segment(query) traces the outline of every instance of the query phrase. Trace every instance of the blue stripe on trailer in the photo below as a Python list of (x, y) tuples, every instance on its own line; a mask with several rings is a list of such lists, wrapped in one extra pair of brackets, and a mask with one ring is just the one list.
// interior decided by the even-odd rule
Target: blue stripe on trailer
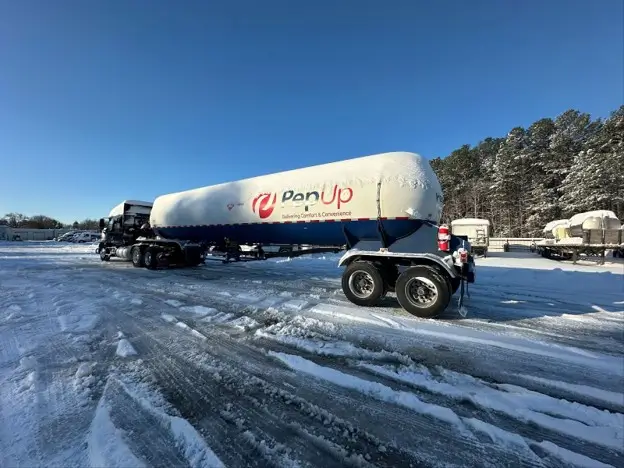
[[(159, 227), (155, 228), (156, 233), (164, 238), (175, 239), (185, 239), (197, 242), (220, 242), (226, 237), (240, 243), (290, 244), (344, 245), (347, 241), (345, 230), (352, 243), (363, 240), (376, 240), (380, 238), (377, 219), (347, 220), (332, 222), (259, 223), (232, 225), (181, 226)], [(387, 219), (382, 221), (385, 234), (392, 240), (407, 236), (417, 230), (423, 225), (423, 221), (412, 219)]]

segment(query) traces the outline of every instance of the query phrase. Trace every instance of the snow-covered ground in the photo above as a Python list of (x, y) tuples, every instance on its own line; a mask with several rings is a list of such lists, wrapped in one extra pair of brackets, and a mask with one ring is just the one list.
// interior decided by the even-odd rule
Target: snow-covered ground
[(504, 254), (477, 260), (477, 283), (471, 287), (465, 320), (457, 313), (455, 302), (441, 319), (419, 320), (400, 310), (392, 297), (376, 308), (356, 308), (341, 294), (337, 255), (225, 265), (216, 262), (185, 270), (150, 271), (119, 262), (101, 263), (91, 244), (0, 243), (0, 466), (189, 466), (193, 467), (232, 466), (624, 466), (624, 268), (620, 263), (603, 266), (572, 265), (529, 255)]

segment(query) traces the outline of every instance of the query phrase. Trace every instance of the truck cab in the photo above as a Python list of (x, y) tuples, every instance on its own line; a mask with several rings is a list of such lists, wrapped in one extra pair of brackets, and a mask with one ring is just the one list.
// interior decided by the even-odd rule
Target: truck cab
[(101, 241), (98, 250), (101, 256), (110, 255), (110, 249), (127, 246), (134, 244), (139, 237), (149, 235), (150, 230), (144, 227), (149, 224), (149, 219), (153, 203), (149, 202), (130, 200), (125, 200), (110, 211), (109, 216), (99, 220), (99, 225), (101, 232)]

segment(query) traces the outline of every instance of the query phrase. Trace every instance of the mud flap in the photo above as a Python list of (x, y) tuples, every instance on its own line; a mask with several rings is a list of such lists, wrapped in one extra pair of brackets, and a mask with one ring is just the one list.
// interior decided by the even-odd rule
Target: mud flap
[(464, 305), (464, 292), (470, 297), (468, 290), (468, 283), (465, 278), (466, 278), (465, 274), (465, 266), (462, 266), (462, 271), (460, 285), (460, 293), (458, 301), (458, 310), (460, 315), (464, 318), (467, 316), (468, 311)]

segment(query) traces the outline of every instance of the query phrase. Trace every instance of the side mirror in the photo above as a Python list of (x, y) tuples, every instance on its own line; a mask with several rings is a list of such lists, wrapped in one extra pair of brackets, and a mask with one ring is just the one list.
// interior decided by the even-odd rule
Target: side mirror
[(99, 227), (101, 231), (105, 226), (105, 224), (104, 219), (100, 218), (99, 223)]

